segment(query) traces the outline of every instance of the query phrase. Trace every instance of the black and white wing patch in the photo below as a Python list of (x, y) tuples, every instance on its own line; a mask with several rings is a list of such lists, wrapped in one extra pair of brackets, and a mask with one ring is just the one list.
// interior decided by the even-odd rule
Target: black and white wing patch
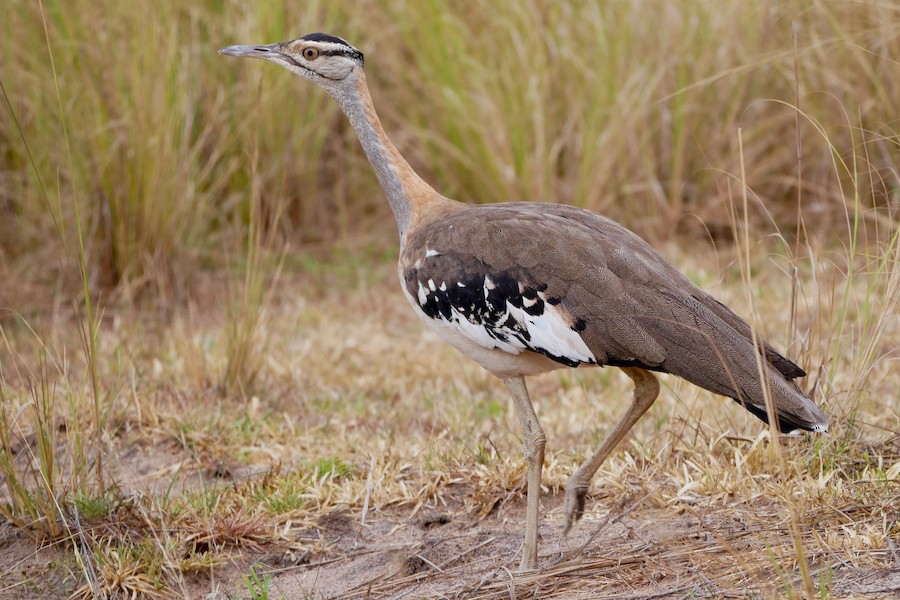
[(440, 253), (430, 249), (425, 256), (404, 272), (404, 283), (408, 293), (426, 317), (442, 321), (473, 342), (483, 347), (516, 354), (526, 351), (536, 352), (567, 366), (598, 363), (580, 334), (585, 328), (584, 321), (572, 317), (560, 305), (560, 300), (547, 294), (547, 285), (530, 281), (526, 272), (497, 271), (477, 258), (456, 252)]

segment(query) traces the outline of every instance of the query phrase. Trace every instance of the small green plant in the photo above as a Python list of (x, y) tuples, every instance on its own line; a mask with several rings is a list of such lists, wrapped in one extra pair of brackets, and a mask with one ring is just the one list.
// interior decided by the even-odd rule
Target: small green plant
[(496, 459), (497, 455), (494, 447), (487, 444), (477, 444), (475, 450), (475, 459), (478, 464), (487, 465)]
[[(242, 579), (246, 588), (250, 594), (251, 600), (270, 600), (270, 595), (272, 588), (272, 580), (271, 575), (267, 573), (261, 576), (257, 572), (257, 568), (264, 566), (257, 563), (249, 567), (249, 573), (242, 575)], [(278, 597), (283, 599), (283, 596)]]
[(353, 472), (352, 466), (336, 458), (320, 458), (314, 465), (313, 471), (316, 479), (320, 479), (326, 476), (336, 479), (351, 476)]
[(282, 514), (302, 508), (306, 505), (307, 500), (304, 496), (308, 488), (308, 482), (303, 481), (289, 475), (290, 476), (274, 478), (270, 483), (261, 486), (253, 492), (253, 498), (262, 504), (267, 511), (273, 514)]
[(88, 494), (83, 490), (76, 490), (72, 495), (71, 501), (82, 519), (90, 521), (100, 519), (107, 516), (115, 507), (116, 500), (111, 494), (97, 495)]

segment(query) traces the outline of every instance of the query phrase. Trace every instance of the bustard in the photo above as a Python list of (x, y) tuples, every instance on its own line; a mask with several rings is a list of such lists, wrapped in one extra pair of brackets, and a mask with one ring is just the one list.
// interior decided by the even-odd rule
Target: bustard
[(725, 306), (693, 284), (642, 239), (618, 223), (589, 211), (565, 205), (521, 202), (468, 206), (440, 195), (415, 173), (386, 135), (376, 114), (366, 82), (363, 53), (339, 37), (315, 32), (292, 41), (267, 45), (225, 47), (220, 54), (269, 60), (323, 87), (337, 102), (353, 126), (390, 204), (400, 232), (399, 274), (403, 290), (414, 310), (441, 338), (504, 381), (512, 397), (522, 431), (527, 473), (526, 530), (520, 570), (536, 569), (540, 485), (546, 440), (529, 397), (524, 377), (562, 368), (583, 365), (620, 367), (635, 383), (632, 405), (595, 452), (568, 480), (565, 493), (563, 533), (582, 516), (591, 479), (603, 461), (656, 399), (660, 386), (652, 371), (674, 374), (710, 391), (733, 399), (768, 423), (763, 388), (768, 387), (781, 431), (827, 431), (827, 417), (792, 381), (806, 373), (760, 338), (754, 347), (750, 326)]

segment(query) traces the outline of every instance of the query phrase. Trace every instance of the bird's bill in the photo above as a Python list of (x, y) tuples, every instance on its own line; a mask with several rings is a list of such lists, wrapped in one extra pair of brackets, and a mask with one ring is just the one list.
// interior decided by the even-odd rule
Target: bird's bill
[(281, 44), (270, 44), (268, 45), (236, 45), (228, 46), (219, 50), (219, 54), (240, 57), (244, 57), (266, 59), (270, 59), (275, 55), (280, 54), (278, 48)]

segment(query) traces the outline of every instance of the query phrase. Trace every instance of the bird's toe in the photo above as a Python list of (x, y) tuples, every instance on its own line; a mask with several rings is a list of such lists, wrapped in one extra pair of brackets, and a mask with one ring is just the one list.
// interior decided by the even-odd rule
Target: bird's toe
[(563, 535), (567, 535), (574, 524), (583, 516), (585, 507), (586, 498), (588, 490), (587, 486), (577, 485), (570, 484), (566, 487), (566, 492), (564, 510), (564, 520)]

